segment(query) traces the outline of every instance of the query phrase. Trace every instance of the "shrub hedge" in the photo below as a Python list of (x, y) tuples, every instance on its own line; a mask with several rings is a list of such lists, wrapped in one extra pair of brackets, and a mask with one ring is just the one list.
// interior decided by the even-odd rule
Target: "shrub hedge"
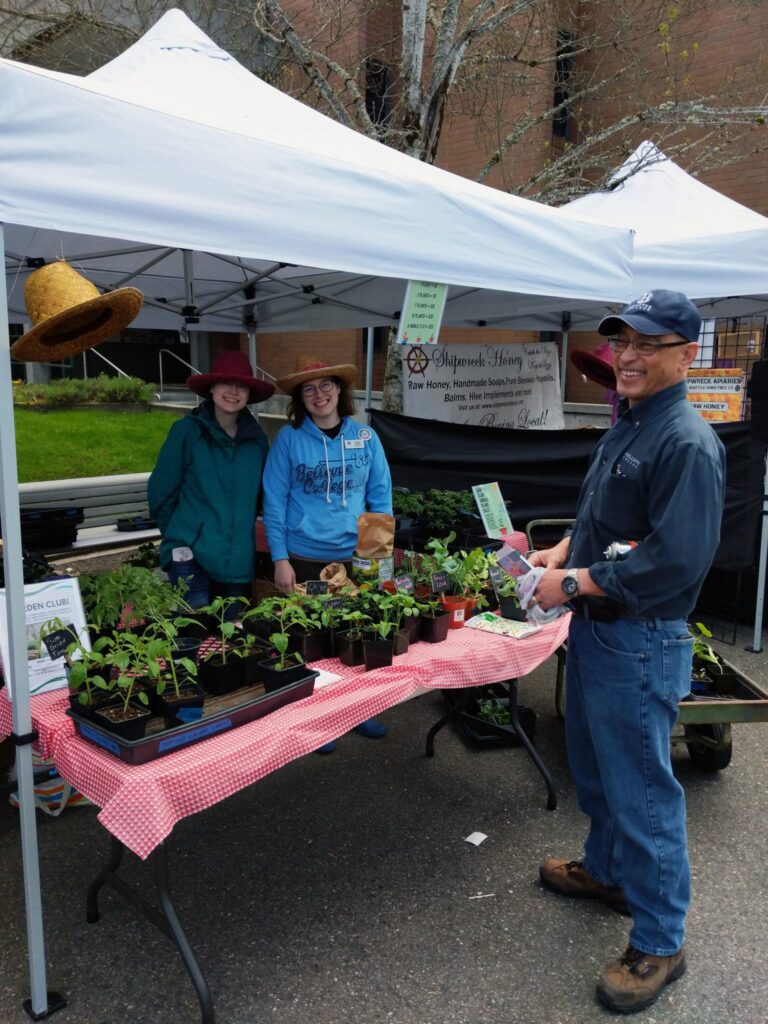
[(34, 383), (28, 384), (16, 380), (13, 385), (14, 406), (61, 408), (82, 404), (135, 404), (148, 405), (156, 389), (154, 385), (134, 377), (100, 375), (85, 379), (65, 378), (46, 383)]

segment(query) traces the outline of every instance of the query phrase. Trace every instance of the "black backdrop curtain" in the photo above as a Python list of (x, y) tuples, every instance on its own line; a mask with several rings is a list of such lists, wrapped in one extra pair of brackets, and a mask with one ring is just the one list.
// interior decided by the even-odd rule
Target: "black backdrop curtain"
[[(419, 492), (430, 488), (464, 490), (478, 483), (497, 481), (505, 498), (510, 502), (510, 516), (516, 529), (522, 529), (534, 518), (573, 518), (579, 490), (593, 449), (606, 431), (598, 429), (580, 429), (556, 431), (532, 431), (501, 429), (446, 423), (373, 411), (371, 424), (383, 443), (395, 485)], [(730, 570), (745, 569), (757, 564), (764, 471), (764, 443), (753, 436), (748, 423), (725, 423), (714, 426), (727, 451), (726, 503), (721, 541), (713, 566)], [(691, 528), (695, 530), (695, 510), (692, 510)]]

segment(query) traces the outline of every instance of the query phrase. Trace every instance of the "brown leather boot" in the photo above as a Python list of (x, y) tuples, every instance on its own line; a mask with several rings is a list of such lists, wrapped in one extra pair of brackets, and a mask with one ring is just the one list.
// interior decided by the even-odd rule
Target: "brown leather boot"
[(664, 987), (682, 976), (686, 969), (684, 948), (672, 956), (658, 956), (646, 954), (629, 945), (623, 955), (605, 968), (597, 984), (597, 995), (600, 1002), (613, 1011), (624, 1014), (629, 1014), (643, 1010), (655, 1002)]
[(624, 915), (629, 915), (630, 911), (622, 889), (618, 886), (606, 886), (596, 881), (586, 870), (581, 861), (569, 861), (559, 858), (549, 857), (542, 863), (539, 870), (541, 883), (547, 888), (561, 895), (576, 898), (597, 899), (612, 909)]

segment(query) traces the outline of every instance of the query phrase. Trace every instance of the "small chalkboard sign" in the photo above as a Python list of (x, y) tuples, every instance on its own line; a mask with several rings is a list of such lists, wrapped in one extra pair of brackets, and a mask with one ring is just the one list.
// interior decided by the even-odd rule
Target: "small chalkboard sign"
[(407, 574), (395, 577), (394, 582), (397, 591), (404, 593), (412, 593), (414, 590), (414, 583), (412, 577)]
[(500, 567), (493, 565), (495, 566), (489, 566), (489, 576), (495, 593), (498, 597), (498, 589), (503, 581), (504, 573)]
[(307, 596), (318, 596), (326, 594), (328, 591), (328, 585), (327, 581), (317, 580), (308, 580), (306, 583), (306, 592)]
[(343, 598), (335, 597), (325, 602), (325, 607), (337, 609), (343, 608), (345, 603)]
[(442, 571), (431, 575), (432, 591), (435, 593), (444, 593), (450, 589), (450, 580), (447, 572)]
[(75, 631), (70, 627), (66, 627), (55, 631), (45, 636), (42, 640), (51, 659), (52, 660), (57, 660), (65, 655), (67, 647), (78, 639)]

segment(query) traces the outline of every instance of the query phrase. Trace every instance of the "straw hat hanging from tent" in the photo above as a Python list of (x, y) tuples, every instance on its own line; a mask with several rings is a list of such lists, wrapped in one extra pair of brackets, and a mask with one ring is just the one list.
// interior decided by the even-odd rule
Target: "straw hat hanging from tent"
[(90, 349), (127, 326), (139, 314), (143, 301), (143, 293), (136, 288), (128, 287), (102, 294), (95, 285), (64, 261), (60, 260), (40, 268), (28, 277), (24, 291), (26, 308), (33, 326), (11, 346), (11, 358), (21, 361), (56, 362)]

